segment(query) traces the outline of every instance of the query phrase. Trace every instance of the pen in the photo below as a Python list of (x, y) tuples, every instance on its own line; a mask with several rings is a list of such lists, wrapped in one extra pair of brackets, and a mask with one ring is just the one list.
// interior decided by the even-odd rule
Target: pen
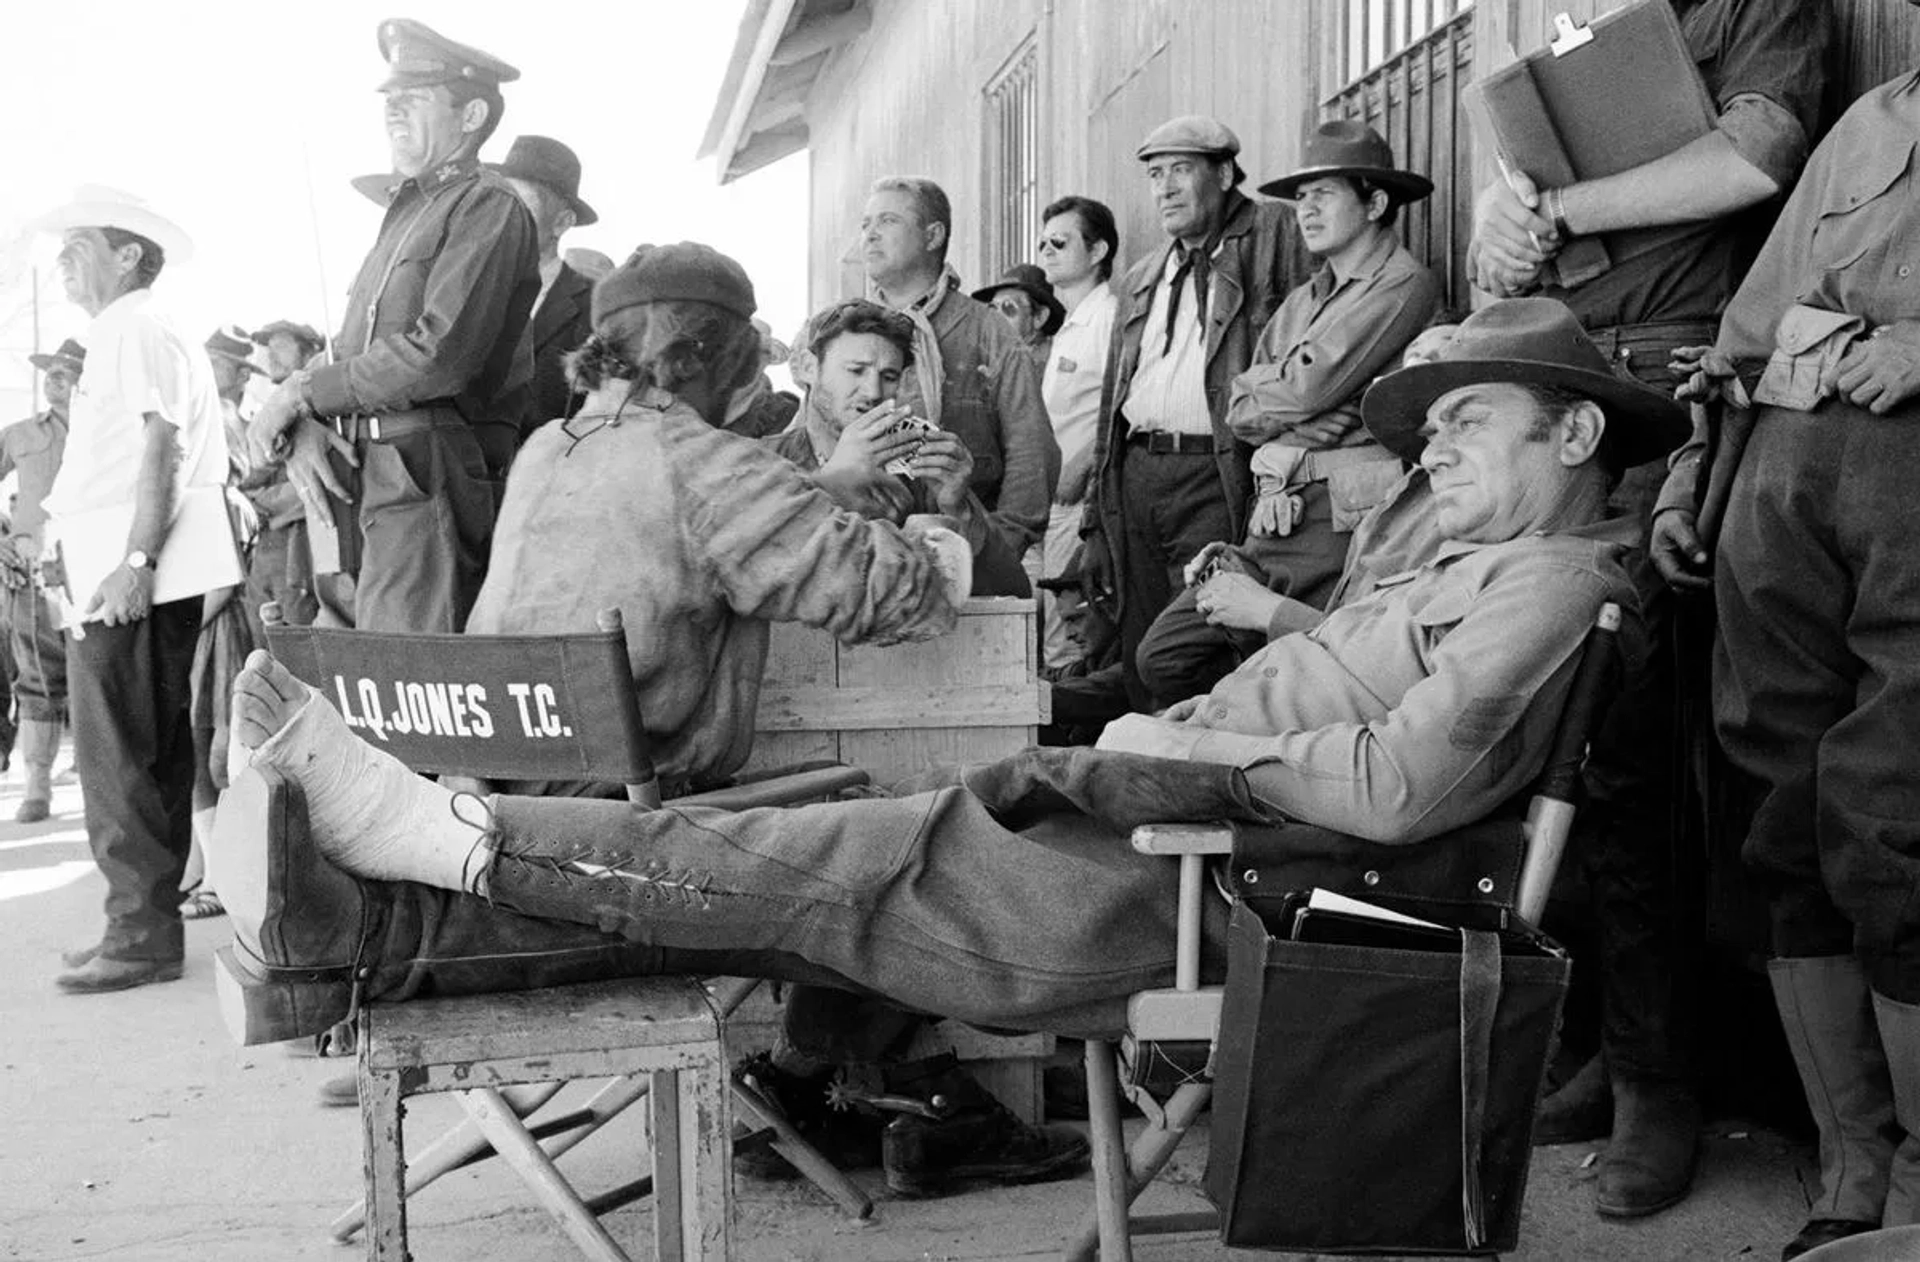
[[(1512, 167), (1503, 155), (1496, 151), (1494, 157), (1503, 179), (1518, 197), (1519, 191), (1515, 183), (1516, 175)], [(1547, 251), (1537, 234), (1529, 228), (1528, 235), (1535, 249), (1544, 255)]]

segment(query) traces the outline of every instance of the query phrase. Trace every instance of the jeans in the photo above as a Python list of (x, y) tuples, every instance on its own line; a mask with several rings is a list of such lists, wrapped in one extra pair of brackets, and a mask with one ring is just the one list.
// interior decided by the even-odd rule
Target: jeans
[(1127, 453), (1122, 469), (1122, 503), (1126, 534), (1124, 572), (1115, 577), (1121, 588), (1120, 642), (1125, 683), (1131, 704), (1137, 709), (1151, 708), (1154, 698), (1136, 673), (1136, 653), (1155, 619), (1181, 589), (1185, 564), (1209, 542), (1232, 542), (1233, 529), (1228, 506), (1222, 494), (1216, 457), (1210, 452), (1186, 454), (1157, 454), (1137, 445)]

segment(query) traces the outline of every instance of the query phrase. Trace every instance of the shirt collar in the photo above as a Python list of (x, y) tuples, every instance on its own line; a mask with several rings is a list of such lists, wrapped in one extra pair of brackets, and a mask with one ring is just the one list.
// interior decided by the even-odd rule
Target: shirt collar
[(1399, 247), (1398, 240), (1390, 230), (1381, 233), (1370, 251), (1362, 258), (1344, 282), (1337, 276), (1329, 262), (1323, 262), (1311, 279), (1315, 298), (1324, 299), (1345, 283), (1370, 281), (1378, 277), (1392, 259)]
[(472, 174), (478, 170), (480, 165), (476, 155), (461, 155), (450, 159), (411, 178), (399, 180), (402, 186), (408, 182), (415, 184), (422, 192), (430, 193), (448, 184)]
[[(1638, 538), (1638, 524), (1629, 514), (1604, 518), (1582, 526), (1552, 531), (1536, 531), (1521, 538), (1560, 537), (1582, 539), (1611, 544), (1624, 548), (1634, 546)], [(1439, 547), (1431, 564), (1438, 566), (1454, 558), (1502, 545), (1498, 543), (1476, 543), (1449, 539)]]
[(151, 289), (143, 287), (123, 293), (114, 299), (95, 316), (92, 323), (96, 327), (107, 325), (124, 317), (134, 315), (146, 309), (151, 299)]

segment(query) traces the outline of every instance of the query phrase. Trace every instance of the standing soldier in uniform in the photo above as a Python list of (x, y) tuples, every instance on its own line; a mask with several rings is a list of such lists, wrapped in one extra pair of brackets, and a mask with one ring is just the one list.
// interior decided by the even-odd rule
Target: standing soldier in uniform
[(69, 402), (83, 365), (85, 350), (69, 338), (54, 353), (30, 355), (32, 364), (43, 373), (47, 410), (0, 431), (0, 477), (17, 472), (18, 486), (10, 533), (0, 544), (0, 573), (5, 576), (10, 647), (18, 673), (13, 686), (19, 714), (19, 745), (25, 768), (24, 797), (15, 817), (20, 823), (45, 821), (50, 812), (51, 770), (58, 749), (66, 697), (66, 638), (42, 595), (26, 578), (32, 562), (39, 554), (46, 517), (41, 504), (60, 467), (67, 436)]
[(494, 486), (511, 458), (525, 406), (522, 337), (539, 284), (536, 226), (504, 178), (481, 168), (476, 153), (498, 125), (503, 105), (499, 88), (519, 71), (484, 52), (457, 43), (408, 18), (383, 22), (377, 40), (391, 71), (381, 88), (395, 181), (380, 234), (353, 284), (333, 363), (296, 371), (270, 396), (253, 422), (252, 441), (259, 455), (284, 449), (288, 475), (314, 523), (332, 518), (339, 526), (339, 571), (317, 578), (321, 622), (364, 629), (451, 632), (461, 629), (484, 572), (494, 511)]

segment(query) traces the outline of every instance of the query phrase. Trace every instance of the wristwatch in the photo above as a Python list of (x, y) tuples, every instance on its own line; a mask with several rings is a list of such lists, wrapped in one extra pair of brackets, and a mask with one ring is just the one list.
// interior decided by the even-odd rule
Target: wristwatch
[(132, 570), (152, 569), (154, 560), (145, 552), (137, 549), (130, 552), (125, 559), (126, 566)]

